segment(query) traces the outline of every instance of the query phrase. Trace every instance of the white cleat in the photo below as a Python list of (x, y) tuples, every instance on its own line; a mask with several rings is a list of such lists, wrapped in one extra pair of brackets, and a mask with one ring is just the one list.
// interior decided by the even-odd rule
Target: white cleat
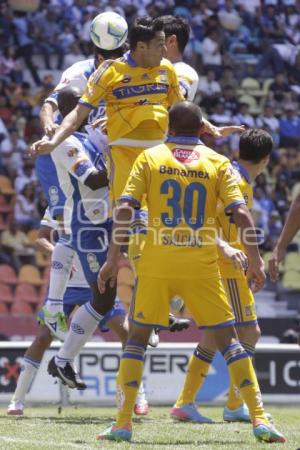
[(7, 415), (16, 416), (23, 416), (24, 412), (24, 403), (20, 401), (14, 401), (12, 400), (9, 405), (7, 409)]
[(149, 405), (147, 400), (146, 397), (143, 385), (143, 383), (141, 383), (137, 396), (135, 405), (134, 410), (135, 414), (138, 415), (147, 415), (149, 411)]
[(153, 329), (151, 333), (148, 341), (148, 345), (149, 345), (154, 348), (158, 346), (159, 342), (159, 335), (157, 331), (158, 330)]
[(50, 331), (51, 335), (55, 338), (63, 342), (64, 342), (68, 331), (68, 329), (65, 315), (61, 312), (54, 314), (54, 315), (49, 312), (46, 306), (45, 305), (42, 309), (45, 326), (46, 325)]

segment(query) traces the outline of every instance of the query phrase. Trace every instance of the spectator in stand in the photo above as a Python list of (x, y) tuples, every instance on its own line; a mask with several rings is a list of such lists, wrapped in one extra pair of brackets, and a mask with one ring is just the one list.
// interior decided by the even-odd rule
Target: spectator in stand
[[(1, 112), (0, 115), (0, 145), (2, 141), (7, 137), (8, 137), (8, 131), (1, 117)], [(0, 147), (1, 149), (1, 144)], [(1, 151), (0, 153), (1, 155)]]
[(83, 53), (85, 57), (87, 57), (93, 53), (93, 49), (90, 38), (90, 32), (91, 24), (93, 19), (93, 15), (91, 11), (86, 10), (83, 12), (82, 19), (82, 26), (80, 34), (80, 46)]
[(295, 59), (295, 63), (289, 68), (288, 73), (288, 80), (290, 87), (290, 89), (294, 92), (299, 96), (300, 96), (300, 53), (298, 53)]
[(268, 251), (273, 250), (274, 246), (278, 240), (279, 237), (282, 229), (282, 223), (280, 215), (278, 211), (275, 210), (270, 213), (268, 222), (267, 227), (267, 235), (264, 244), (264, 249)]
[(31, 109), (34, 105), (34, 101), (32, 93), (31, 86), (28, 82), (22, 82), (21, 85), (17, 85), (14, 92), (11, 95), (11, 103), (14, 107), (19, 108), (23, 111), (23, 115), (24, 113), (28, 118), (31, 114)]
[(31, 264), (35, 264), (34, 251), (35, 253), (34, 247), (30, 243), (26, 234), (21, 229), (20, 225), (16, 222), (12, 222), (7, 230), (3, 230), (1, 237), (1, 244), (5, 252), (10, 256), (16, 271), (19, 271), (20, 267), (24, 262)]
[(59, 37), (62, 31), (61, 27), (59, 23), (59, 18), (55, 9), (57, 8), (49, 6), (46, 10), (44, 14), (39, 18), (37, 25), (35, 46), (40, 49), (44, 58), (45, 64), (47, 70), (51, 70), (50, 59), (50, 55), (54, 52), (57, 56), (57, 70), (62, 70), (63, 66), (64, 58), (64, 49), (59, 41)]
[(11, 121), (13, 114), (13, 113), (8, 97), (7, 97), (4, 95), (0, 95), (0, 116), (6, 125), (9, 125)]
[(284, 147), (299, 147), (300, 141), (300, 120), (299, 116), (296, 112), (296, 106), (291, 103), (290, 104), (286, 104), (284, 108), (285, 112), (285, 117), (280, 119), (280, 145)]
[(288, 185), (284, 176), (279, 176), (274, 189), (273, 198), (276, 210), (281, 214), (282, 218), (287, 211), (289, 206), (290, 197), (290, 194)]
[(64, 31), (60, 34), (59, 35), (57, 39), (59, 43), (59, 44), (65, 54), (69, 52), (71, 47), (75, 41), (76, 40), (75, 33), (75, 32), (71, 26), (67, 24), (64, 28)]
[(254, 189), (253, 206), (254, 216), (258, 216), (258, 220), (256, 221), (256, 225), (262, 229), (263, 229), (266, 234), (268, 231), (268, 222), (270, 213), (275, 209), (273, 201), (265, 194), (264, 190), (260, 187), (255, 186)]
[(234, 116), (233, 120), (236, 125), (245, 125), (250, 128), (254, 128), (255, 126), (255, 121), (253, 117), (249, 112), (249, 106), (247, 103), (243, 103), (239, 105), (238, 109), (238, 113)]
[(222, 104), (223, 102), (225, 112), (226, 112), (230, 117), (235, 115), (238, 111), (239, 103), (236, 97), (236, 94), (232, 86), (228, 85), (223, 88), (223, 94), (219, 99)]
[(206, 36), (202, 43), (202, 58), (205, 71), (212, 70), (215, 72), (217, 79), (221, 75), (222, 71), (222, 56), (221, 51), (220, 36), (218, 31), (216, 28), (212, 28), (207, 31)]
[(228, 67), (225, 67), (220, 80), (220, 83), (222, 91), (227, 86), (231, 86), (234, 90), (235, 91), (238, 87), (239, 84), (237, 80), (234, 75), (234, 73), (232, 69)]
[(212, 114), (212, 109), (218, 101), (221, 93), (221, 89), (220, 85), (216, 80), (216, 76), (214, 70), (208, 70), (206, 76), (199, 78), (198, 90), (197, 94), (200, 94), (201, 97), (199, 102), (200, 106), (205, 108), (208, 114)]
[(225, 110), (224, 103), (220, 101), (215, 105), (214, 112), (209, 116), (209, 120), (213, 122), (215, 125), (220, 126), (225, 126), (231, 124), (232, 124), (233, 120), (232, 116), (226, 111)]
[(274, 115), (272, 106), (268, 103), (266, 103), (264, 107), (263, 114), (258, 117), (256, 121), (256, 123), (257, 127), (262, 128), (269, 132), (272, 136), (274, 143), (274, 144), (276, 148), (279, 144), (279, 133), (280, 125), (279, 121), (275, 115)]
[(12, 80), (17, 83), (21, 83), (23, 78), (22, 72), (22, 68), (20, 63), (16, 56), (16, 52), (14, 47), (10, 46), (5, 48), (2, 55), (0, 55), (0, 77), (6, 81)]
[(0, 147), (2, 162), (8, 175), (13, 178), (17, 171), (22, 168), (23, 164), (23, 157), (27, 149), (27, 145), (25, 141), (19, 137), (17, 130), (14, 128), (9, 130), (9, 136), (2, 141)]
[(267, 4), (263, 9), (263, 13), (260, 20), (261, 34), (263, 38), (266, 45), (270, 45), (270, 43), (283, 41), (284, 36), (284, 31), (282, 27), (280, 22), (279, 17), (276, 13), (276, 8), (274, 4)]
[(34, 168), (34, 164), (29, 160), (27, 161), (26, 161), (23, 167), (19, 171), (18, 175), (15, 180), (14, 185), (15, 190), (17, 194), (21, 194), (27, 184), (31, 184), (31, 185), (36, 187), (37, 185), (37, 178), (35, 174)]
[(285, 73), (277, 73), (274, 82), (270, 85), (269, 90), (269, 94), (268, 96), (270, 100), (275, 100), (280, 106), (283, 102), (290, 101), (290, 97), (289, 94), (291, 90), (288, 82)]
[(33, 228), (39, 228), (40, 221), (40, 217), (36, 208), (35, 201), (35, 193), (34, 189), (31, 184), (27, 184), (23, 189), (20, 194), (17, 195), (14, 213), (15, 220), (18, 224), (23, 226), (26, 230)]
[(22, 57), (31, 73), (31, 74), (37, 86), (40, 84), (40, 79), (36, 69), (32, 61), (33, 49), (33, 41), (30, 36), (29, 23), (26, 13), (18, 11), (14, 12), (15, 17), (13, 20), (16, 44), (17, 44), (18, 48), (17, 56)]
[(13, 28), (12, 24), (13, 14), (11, 9), (5, 1), (1, 1), (0, 6), (0, 48), (3, 48), (9, 45), (12, 45), (13, 41)]
[(33, 98), (33, 103), (34, 107), (32, 111), (32, 114), (38, 116), (40, 109), (43, 104), (45, 99), (51, 94), (55, 86), (53, 76), (52, 74), (48, 74), (44, 76), (40, 89), (39, 89), (36, 93)]

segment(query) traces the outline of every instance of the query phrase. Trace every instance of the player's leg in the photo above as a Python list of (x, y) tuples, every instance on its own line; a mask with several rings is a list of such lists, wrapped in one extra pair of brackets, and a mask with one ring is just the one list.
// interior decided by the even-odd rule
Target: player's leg
[(31, 384), (36, 374), (39, 369), (42, 358), (45, 352), (49, 347), (52, 341), (52, 337), (49, 330), (45, 325), (41, 323), (36, 337), (24, 355), (20, 374), (17, 383), (16, 389), (7, 410), (7, 415), (14, 415), (18, 416), (23, 415), (23, 412), (25, 404), (25, 398)]
[(211, 419), (201, 414), (195, 402), (197, 394), (199, 391), (205, 380), (217, 349), (214, 335), (203, 330), (198, 344), (189, 361), (184, 384), (175, 404), (170, 413), (173, 418), (182, 421), (201, 423), (212, 423)]
[[(251, 359), (253, 358), (256, 344), (260, 336), (260, 331), (257, 320), (254, 297), (248, 285), (247, 281), (244, 276), (243, 278), (233, 279), (227, 279), (223, 280), (226, 294), (231, 305), (236, 319), (235, 325), (239, 340)], [(250, 421), (249, 409), (245, 405), (238, 389), (234, 384), (231, 378), (227, 402), (224, 409), (223, 418), (227, 421)]]
[[(108, 330), (108, 328), (115, 332), (115, 333), (119, 338), (122, 344), (123, 349), (125, 345), (128, 338), (128, 333), (129, 327), (127, 314), (125, 309), (121, 302), (117, 296), (115, 303), (113, 307), (106, 315), (99, 325), (100, 330), (104, 332)], [(141, 382), (138, 392), (135, 404), (134, 411), (135, 415), (147, 415), (149, 411), (149, 407), (144, 387), (143, 382)]]
[[(226, 361), (230, 376), (240, 392), (249, 409), (254, 433), (258, 440), (265, 440), (269, 442), (284, 442), (284, 437), (274, 428), (270, 424), (264, 410), (258, 382), (252, 363), (251, 359), (239, 341), (234, 325), (235, 320), (220, 279), (209, 279), (195, 282), (192, 286), (189, 286), (190, 292), (183, 292), (183, 297), (188, 308), (197, 324), (215, 337), (216, 345)], [(206, 293), (199, 309), (199, 293), (201, 289)]]
[(48, 296), (46, 303), (43, 309), (45, 325), (49, 328), (51, 334), (61, 341), (64, 341), (67, 331), (67, 327), (64, 314), (63, 313), (63, 297), (65, 293), (70, 276), (74, 254), (74, 250), (70, 246), (66, 245), (64, 240), (60, 240), (55, 246), (52, 254)]
[[(144, 360), (144, 356), (152, 327), (164, 328), (168, 327), (169, 300), (172, 296), (168, 281), (143, 277), (139, 277), (136, 284), (135, 296), (131, 304), (130, 314), (129, 318), (130, 322), (129, 335), (122, 356), (120, 363), (120, 367), (117, 379), (117, 405), (118, 409), (116, 425), (112, 426), (99, 435), (97, 439), (106, 440), (131, 440), (132, 417), (138, 389), (142, 379)], [(156, 303), (159, 298), (159, 304)]]

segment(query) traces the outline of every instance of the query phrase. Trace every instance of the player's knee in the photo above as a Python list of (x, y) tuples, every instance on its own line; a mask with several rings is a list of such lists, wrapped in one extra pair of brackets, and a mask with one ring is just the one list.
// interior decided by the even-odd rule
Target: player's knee
[(240, 327), (237, 328), (238, 335), (240, 342), (246, 342), (254, 346), (255, 346), (261, 336), (261, 332), (260, 328), (257, 323), (256, 325), (252, 326), (248, 326)]
[(111, 287), (107, 286), (104, 294), (101, 294), (98, 288), (97, 283), (92, 283), (90, 286), (92, 290), (93, 296), (93, 298), (91, 304), (93, 308), (99, 314), (104, 316), (114, 305), (116, 294), (116, 289)]
[(130, 341), (142, 344), (146, 346), (148, 342), (152, 329), (151, 327), (144, 327), (133, 325), (131, 323), (128, 334), (128, 341)]
[(118, 316), (116, 317), (115, 317), (111, 320), (107, 322), (107, 324), (111, 330), (115, 332), (124, 346), (125, 342), (126, 343), (128, 336), (128, 328), (123, 316)]
[(221, 351), (226, 347), (237, 340), (237, 334), (235, 328), (232, 326), (222, 328), (214, 329), (214, 334), (216, 345), (217, 348)]
[(44, 350), (48, 349), (52, 341), (52, 337), (48, 328), (44, 326), (45, 327), (42, 327), (38, 335), (35, 340), (36, 344), (42, 351), (42, 349)]

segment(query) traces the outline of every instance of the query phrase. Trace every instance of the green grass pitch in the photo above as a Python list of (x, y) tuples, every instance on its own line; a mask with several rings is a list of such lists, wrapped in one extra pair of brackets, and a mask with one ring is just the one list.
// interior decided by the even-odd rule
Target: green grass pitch
[[(77, 449), (86, 450), (104, 448), (121, 450), (125, 449), (148, 450), (160, 449), (177, 450), (204, 449), (209, 450), (251, 450), (268, 445), (256, 442), (249, 424), (228, 424), (221, 421), (222, 407), (202, 407), (201, 412), (213, 418), (217, 422), (212, 425), (187, 424), (174, 422), (169, 416), (167, 407), (153, 407), (147, 417), (134, 419), (134, 433), (132, 443), (116, 443), (95, 441), (96, 434), (109, 426), (114, 417), (115, 408), (76, 407), (70, 406), (66, 408), (59, 414), (57, 407), (26, 408), (26, 415), (22, 418), (9, 417), (2, 406), (0, 416), (0, 450), (30, 450)], [(272, 444), (272, 448), (281, 448), (285, 450), (295, 450), (300, 449), (300, 417), (299, 408), (295, 407), (273, 406), (266, 409), (273, 414), (276, 425), (286, 436), (289, 441), (285, 444)]]

